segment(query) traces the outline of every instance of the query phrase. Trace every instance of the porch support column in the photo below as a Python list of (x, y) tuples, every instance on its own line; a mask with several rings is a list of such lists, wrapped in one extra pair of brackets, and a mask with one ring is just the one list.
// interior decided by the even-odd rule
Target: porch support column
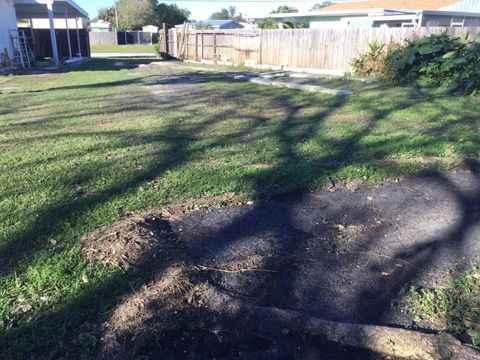
[(71, 41), (69, 29), (68, 20), (68, 11), (66, 7), (65, 12), (65, 19), (66, 27), (67, 37), (68, 47), (69, 55), (69, 59), (72, 59), (72, 54)]
[(49, 20), (50, 31), (52, 50), (53, 56), (55, 63), (56, 66), (60, 66), (59, 54), (58, 53), (57, 42), (54, 25), (53, 6), (53, 1), (51, 0), (46, 3)]
[(33, 22), (31, 18), (29, 20), (29, 25), (32, 37), (32, 42), (34, 46), (36, 46), (35, 33), (34, 27), (33, 26)]
[(80, 38), (78, 23), (79, 18), (77, 17), (75, 18), (76, 22), (76, 32), (77, 38), (78, 52), (78, 56), (81, 57), (82, 57), (81, 43)]

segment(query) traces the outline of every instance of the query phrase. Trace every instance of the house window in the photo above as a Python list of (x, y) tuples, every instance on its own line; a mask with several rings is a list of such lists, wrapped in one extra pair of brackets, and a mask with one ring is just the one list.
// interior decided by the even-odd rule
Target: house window
[(451, 17), (443, 16), (427, 16), (423, 18), (427, 27), (450, 27), (452, 18)]
[(465, 22), (465, 18), (463, 17), (452, 17), (451, 22), (451, 26), (454, 27), (464, 27)]
[(478, 18), (465, 18), (465, 21), (464, 26), (467, 27), (476, 27), (480, 26), (480, 19)]

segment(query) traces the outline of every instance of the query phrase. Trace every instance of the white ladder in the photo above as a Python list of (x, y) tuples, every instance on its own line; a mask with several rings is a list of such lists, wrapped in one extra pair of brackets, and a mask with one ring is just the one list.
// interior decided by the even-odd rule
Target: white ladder
[(27, 38), (23, 30), (10, 30), (10, 37), (12, 42), (13, 52), (13, 63), (24, 68), (31, 68), (30, 56)]

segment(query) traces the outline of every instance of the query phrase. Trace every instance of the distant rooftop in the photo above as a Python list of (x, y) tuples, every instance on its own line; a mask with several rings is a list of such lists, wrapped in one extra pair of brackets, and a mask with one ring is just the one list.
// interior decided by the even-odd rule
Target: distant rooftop
[(201, 24), (215, 26), (220, 26), (233, 22), (241, 24), (239, 23), (241, 22), (234, 20), (230, 19), (228, 20), (210, 20), (200, 21), (190, 24), (193, 26)]
[(317, 11), (319, 12), (330, 11), (339, 11), (371, 9), (382, 9), (386, 8), (393, 9), (408, 9), (431, 10), (437, 10), (442, 8), (459, 2), (461, 0), (368, 0), (366, 1), (345, 2), (337, 3), (323, 8)]
[[(228, 19), (230, 20), (209, 20), (194, 22), (189, 24), (193, 29), (197, 26), (206, 26), (204, 25), (210, 26), (214, 29), (240, 29), (247, 28), (256, 26), (249, 23)], [(185, 25), (181, 24), (174, 26), (177, 28), (181, 28)]]

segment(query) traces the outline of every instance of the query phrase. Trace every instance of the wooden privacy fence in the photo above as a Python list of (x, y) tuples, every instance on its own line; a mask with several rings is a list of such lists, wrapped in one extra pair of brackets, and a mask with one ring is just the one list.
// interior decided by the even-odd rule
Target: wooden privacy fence
[(201, 61), (206, 60), (214, 60), (246, 65), (282, 66), (289, 68), (300, 68), (321, 69), (339, 71), (348, 71), (354, 58), (367, 50), (370, 43), (377, 42), (384, 44), (394, 42), (399, 43), (432, 34), (446, 32), (451, 35), (466, 36), (473, 41), (480, 32), (480, 28), (456, 28), (433, 27), (429, 28), (376, 28), (354, 29), (302, 29), (248, 30), (202, 31), (175, 29), (170, 30), (167, 35), (163, 33), (160, 40), (164, 52), (181, 59)]
[(260, 41), (261, 32), (257, 30), (249, 30), (251, 31), (239, 30), (211, 31), (180, 31), (170, 30), (168, 37), (168, 51), (170, 55), (184, 59), (191, 60), (216, 60), (232, 62), (236, 64), (244, 64), (253, 61), (260, 63)]
[(117, 33), (115, 32), (89, 32), (89, 36), (90, 44), (93, 45), (117, 45)]

